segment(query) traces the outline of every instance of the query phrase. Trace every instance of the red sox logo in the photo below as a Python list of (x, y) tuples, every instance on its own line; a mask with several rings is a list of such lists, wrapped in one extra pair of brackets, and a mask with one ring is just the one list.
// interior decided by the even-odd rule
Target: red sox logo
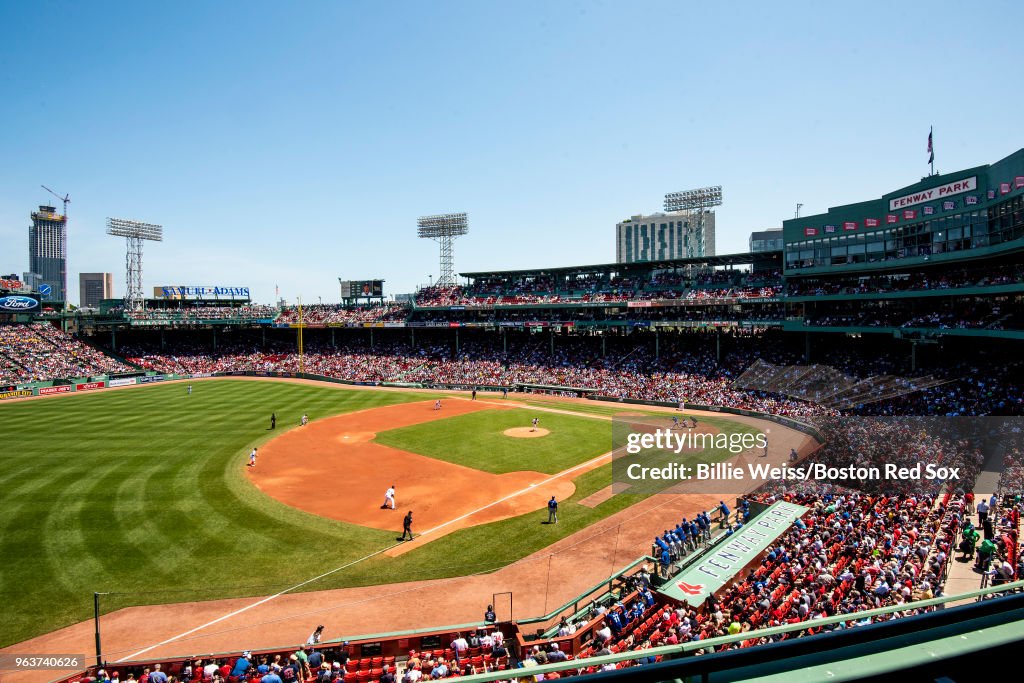
[(704, 591), (705, 586), (703, 584), (693, 585), (680, 581), (675, 585), (684, 593), (691, 595), (697, 595)]

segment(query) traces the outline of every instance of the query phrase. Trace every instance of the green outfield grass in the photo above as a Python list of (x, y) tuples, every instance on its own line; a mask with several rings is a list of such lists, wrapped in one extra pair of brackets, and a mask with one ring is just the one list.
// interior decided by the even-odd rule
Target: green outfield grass
[[(286, 506), (264, 495), (247, 480), (244, 464), (249, 449), (297, 425), (303, 411), (313, 418), (405, 402), (432, 399), (434, 394), (354, 390), (281, 382), (216, 380), (196, 382), (191, 397), (182, 382), (0, 405), (5, 445), (0, 476), (0, 558), (0, 600), (6, 609), (0, 647), (92, 617), (93, 591), (111, 593), (101, 598), (104, 613), (128, 606), (271, 594), (394, 544), (395, 534), (325, 519)], [(313, 590), (460, 575), (499, 568), (640, 500), (640, 495), (618, 495), (592, 509), (577, 501), (611, 483), (609, 465), (576, 477), (577, 494), (561, 502), (560, 525), (541, 525), (545, 511), (459, 531), (396, 558), (377, 556), (304, 587)], [(488, 445), (484, 460), (492, 468), (510, 465), (513, 452), (523, 454), (542, 471), (555, 472), (609, 450), (610, 421), (543, 412), (540, 421), (554, 433), (540, 440), (501, 438), (512, 450), (498, 452)], [(450, 419), (476, 418), (462, 426), (481, 435), (527, 424), (537, 411), (492, 411)], [(464, 433), (447, 431), (447, 445), (463, 448)], [(278, 414), (278, 430), (268, 430), (270, 412)], [(442, 430), (428, 444), (445, 443)], [(423, 444), (408, 448), (424, 453)]]
[[(611, 422), (607, 420), (523, 409), (481, 411), (378, 433), (375, 441), (384, 445), (481, 470), (499, 474), (517, 471), (535, 471), (553, 474), (611, 451)], [(540, 418), (540, 426), (552, 432), (541, 438), (515, 438), (502, 434), (508, 428), (529, 427), (534, 417)]]

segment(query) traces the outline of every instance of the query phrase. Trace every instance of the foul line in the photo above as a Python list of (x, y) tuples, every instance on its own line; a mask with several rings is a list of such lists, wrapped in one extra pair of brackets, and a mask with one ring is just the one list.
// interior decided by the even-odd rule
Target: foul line
[(116, 664), (131, 660), (156, 648), (171, 643), (215, 624), (243, 613), (253, 608), (264, 604), (292, 591), (380, 554), (401, 544), (396, 543), (378, 550), (374, 552), (312, 578), (285, 589), (279, 592), (184, 632), (143, 649), (117, 660)]

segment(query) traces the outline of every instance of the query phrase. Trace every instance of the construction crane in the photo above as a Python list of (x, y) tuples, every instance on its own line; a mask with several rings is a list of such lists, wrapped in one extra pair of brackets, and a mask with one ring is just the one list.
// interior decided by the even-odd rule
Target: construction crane
[(70, 200), (69, 194), (67, 194), (63, 197), (62, 197), (51, 189), (44, 185), (40, 186), (63, 202), (63, 208), (65, 220), (67, 219), (67, 207)]

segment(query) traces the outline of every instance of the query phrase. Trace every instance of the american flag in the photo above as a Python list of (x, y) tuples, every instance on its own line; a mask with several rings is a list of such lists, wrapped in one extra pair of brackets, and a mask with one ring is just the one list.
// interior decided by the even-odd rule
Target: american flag
[(930, 130), (927, 143), (927, 151), (929, 155), (929, 164), (933, 163), (934, 159), (933, 142), (933, 134), (931, 126)]

